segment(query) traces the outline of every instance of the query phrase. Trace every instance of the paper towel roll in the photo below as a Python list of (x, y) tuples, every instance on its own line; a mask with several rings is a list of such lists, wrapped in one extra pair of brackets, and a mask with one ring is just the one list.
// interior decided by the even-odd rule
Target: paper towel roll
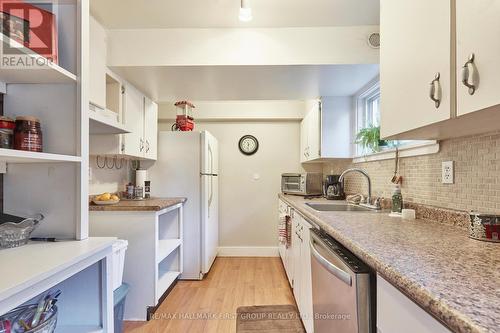
[(143, 189), (145, 185), (144, 182), (149, 179), (147, 179), (147, 170), (136, 170), (136, 181), (135, 185), (137, 186), (141, 186)]

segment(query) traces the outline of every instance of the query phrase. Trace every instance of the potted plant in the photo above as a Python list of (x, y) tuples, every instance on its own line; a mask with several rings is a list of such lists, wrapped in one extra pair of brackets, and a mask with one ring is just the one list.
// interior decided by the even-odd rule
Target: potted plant
[(357, 133), (355, 143), (361, 145), (364, 149), (372, 152), (376, 152), (380, 151), (380, 148), (388, 146), (388, 140), (380, 140), (380, 127), (371, 125), (370, 126), (362, 129)]

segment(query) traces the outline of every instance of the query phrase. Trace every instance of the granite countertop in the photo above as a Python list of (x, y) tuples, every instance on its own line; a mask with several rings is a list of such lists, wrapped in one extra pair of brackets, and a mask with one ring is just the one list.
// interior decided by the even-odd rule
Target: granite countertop
[(113, 205), (97, 205), (91, 202), (89, 204), (89, 210), (92, 211), (159, 211), (173, 206), (182, 203), (186, 202), (187, 198), (150, 198), (152, 199), (139, 200), (141, 201), (133, 200), (122, 200), (118, 203)]
[(308, 200), (301, 197), (279, 194), (281, 198), (305, 217), (322, 228), (379, 273), (379, 274), (453, 331), (461, 333), (500, 333), (500, 244), (479, 241), (468, 238), (466, 230), (452, 226), (424, 220), (405, 220), (395, 217), (389, 217), (386, 212), (319, 212), (304, 204), (308, 202), (326, 202), (325, 198)]

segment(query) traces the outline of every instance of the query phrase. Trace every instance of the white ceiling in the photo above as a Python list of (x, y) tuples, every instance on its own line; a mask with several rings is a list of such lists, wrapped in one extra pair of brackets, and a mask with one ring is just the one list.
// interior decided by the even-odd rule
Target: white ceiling
[(253, 18), (252, 22), (242, 23), (238, 19), (240, 0), (97, 0), (91, 0), (91, 13), (104, 25), (110, 29), (165, 28), (205, 28), (250, 27), (308, 27), (331, 26), (368, 25), (379, 25), (379, 0), (250, 0), (251, 7), (253, 12)]
[(354, 94), (379, 73), (379, 65), (336, 65), (306, 66), (200, 66), (178, 67), (115, 67), (113, 70), (158, 102), (168, 102), (181, 99), (206, 100), (285, 100), (316, 98), (320, 96), (349, 96)]

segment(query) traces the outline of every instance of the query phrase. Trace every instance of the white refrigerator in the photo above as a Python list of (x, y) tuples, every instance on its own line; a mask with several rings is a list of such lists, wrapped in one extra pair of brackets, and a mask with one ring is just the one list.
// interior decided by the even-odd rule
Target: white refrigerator
[(217, 255), (218, 243), (218, 143), (215, 137), (206, 131), (200, 132), (185, 132), (163, 131), (159, 133), (158, 146), (158, 159), (149, 170), (149, 177), (151, 181), (151, 196), (156, 197), (187, 197), (184, 209), (183, 244), (183, 272), (180, 279), (201, 279), (210, 269)]

